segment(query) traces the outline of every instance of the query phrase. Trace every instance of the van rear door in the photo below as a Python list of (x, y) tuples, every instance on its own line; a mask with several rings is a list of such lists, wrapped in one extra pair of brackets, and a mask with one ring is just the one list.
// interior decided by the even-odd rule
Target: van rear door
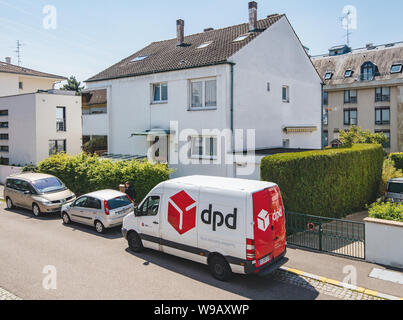
[(266, 189), (253, 194), (254, 236), (256, 260), (256, 267), (260, 267), (268, 263), (278, 256), (279, 256), (285, 251), (285, 223), (284, 210), (280, 192), (278, 186)]

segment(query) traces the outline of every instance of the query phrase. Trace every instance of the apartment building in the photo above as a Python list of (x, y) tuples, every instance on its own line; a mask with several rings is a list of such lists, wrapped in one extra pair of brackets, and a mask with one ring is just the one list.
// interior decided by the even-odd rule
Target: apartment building
[(324, 146), (332, 145), (338, 138), (340, 129), (346, 130), (352, 125), (357, 125), (372, 132), (383, 132), (390, 140), (384, 145), (386, 152), (403, 152), (403, 75), (402, 71), (403, 63), (403, 42), (383, 45), (368, 44), (365, 48), (352, 49), (347, 46), (334, 47), (329, 50), (329, 54), (312, 57), (312, 61), (325, 82), (323, 103), (324, 107), (324, 125), (323, 142)]
[(23, 94), (35, 92), (38, 90), (46, 90), (53, 89), (55, 84), (67, 79), (65, 77), (42, 72), (11, 64), (11, 58), (7, 57), (5, 62), (0, 62), (0, 97), (5, 96)]
[[(183, 19), (176, 22), (177, 38), (154, 42), (86, 81), (88, 90), (107, 90), (107, 109), (108, 151), (110, 155), (138, 158), (148, 157), (158, 161), (167, 161), (175, 171), (174, 176), (183, 176), (195, 174), (238, 177), (238, 169), (244, 166), (243, 161), (226, 164), (223, 159), (229, 154), (251, 151), (261, 154), (278, 150), (321, 149), (321, 124), (322, 118), (321, 95), (321, 79), (285, 14), (273, 14), (258, 20), (257, 2), (249, 2), (249, 22), (220, 29), (207, 28), (200, 33), (185, 36)], [(233, 141), (221, 148), (221, 136), (216, 133), (224, 130), (231, 132)], [(247, 145), (247, 129), (255, 130), (254, 146)], [(183, 152), (187, 160), (179, 163), (174, 161), (174, 155)], [(238, 130), (244, 133), (244, 140), (237, 138), (234, 133)], [(170, 127), (172, 122), (177, 124), (174, 128)], [(157, 143), (160, 148), (152, 150)], [(253, 177), (259, 178), (259, 171)]]
[(56, 90), (51, 90), (43, 91), (41, 90), (34, 93), (21, 94), (13, 96), (0, 97), (0, 164), (5, 165), (9, 165), (22, 166), (31, 164), (35, 165), (57, 152), (65, 152), (68, 154), (73, 155), (81, 153), (82, 133), (81, 112), (81, 97), (75, 95), (75, 92)]

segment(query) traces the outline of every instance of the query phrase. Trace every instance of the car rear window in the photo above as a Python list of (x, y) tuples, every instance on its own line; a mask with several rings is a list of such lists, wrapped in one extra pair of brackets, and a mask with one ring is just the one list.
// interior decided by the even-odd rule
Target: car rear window
[(108, 201), (107, 200), (108, 206), (108, 208), (111, 210), (117, 209), (123, 207), (125, 207), (133, 203), (131, 201), (127, 196), (120, 196), (118, 197), (117, 197)]
[(388, 192), (391, 193), (403, 194), (403, 183), (390, 183), (388, 188)]

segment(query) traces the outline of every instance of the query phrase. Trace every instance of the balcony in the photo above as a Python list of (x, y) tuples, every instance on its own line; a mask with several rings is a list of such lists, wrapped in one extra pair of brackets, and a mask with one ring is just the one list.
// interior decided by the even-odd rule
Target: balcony
[(56, 122), (56, 131), (59, 132), (65, 132), (66, 130), (66, 121), (63, 119), (57, 119)]

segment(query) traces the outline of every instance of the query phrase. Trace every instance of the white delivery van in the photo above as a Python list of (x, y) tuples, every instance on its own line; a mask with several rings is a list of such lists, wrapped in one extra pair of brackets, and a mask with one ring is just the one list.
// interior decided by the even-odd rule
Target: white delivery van
[(202, 263), (207, 264), (214, 277), (223, 281), (228, 279), (233, 272), (241, 274), (266, 273), (274, 271), (285, 262), (286, 245), (285, 212), (279, 188), (276, 184), (266, 182), (203, 176), (189, 176), (164, 182), (155, 187), (135, 210), (135, 212), (125, 217), (122, 231), (131, 251), (139, 252), (146, 247)]

